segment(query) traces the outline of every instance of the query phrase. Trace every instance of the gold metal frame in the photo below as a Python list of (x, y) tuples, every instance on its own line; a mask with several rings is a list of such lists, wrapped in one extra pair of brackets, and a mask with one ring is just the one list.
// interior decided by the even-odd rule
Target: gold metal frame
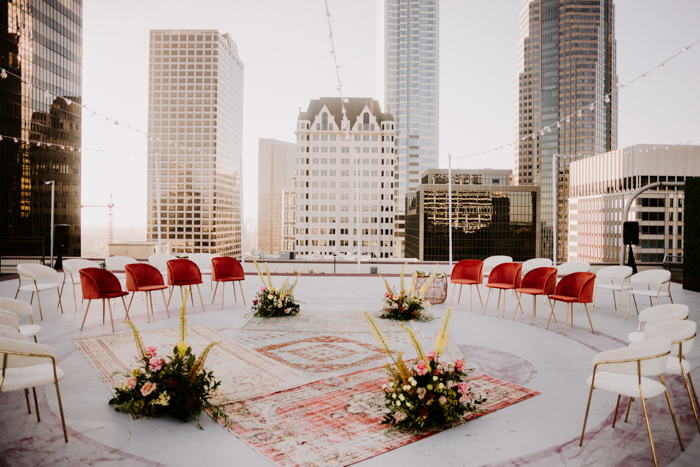
[[(56, 389), (61, 419), (65, 442), (67, 443), (68, 441), (64, 415), (58, 382), (55, 357), (51, 355), (34, 353), (20, 352), (5, 350), (0, 350), (3, 355), (3, 364), (2, 373), (0, 377), (0, 390), (1, 392), (6, 373), (8, 356), (11, 355), (50, 358), (52, 361), (54, 376), (54, 382)], [(35, 405), (37, 413), (37, 421), (40, 421), (39, 409), (37, 401), (36, 392), (34, 387), (32, 387)], [(25, 397), (29, 414), (31, 410), (29, 403), (28, 392), (28, 388), (25, 388)]]
[[(43, 314), (39, 297), (40, 293), (37, 282), (35, 278), (31, 278), (33, 281), (35, 286), (37, 298), (38, 303), (40, 312), (40, 318), (43, 322)], [(61, 304), (62, 289), (58, 283), (57, 277), (55, 277), (57, 288), (56, 288), (58, 295), (58, 303), (60, 307), (61, 313), (63, 313), (62, 302)], [(22, 274), (19, 274), (18, 276), (19, 282), (15, 297), (16, 300), (21, 288)], [(33, 300), (34, 293), (33, 291), (30, 300), (30, 304), (32, 304)]]
[[(670, 354), (670, 350), (667, 352), (652, 356), (632, 359), (612, 360), (595, 363), (587, 406), (579, 446), (582, 446), (585, 433), (585, 429), (590, 408), (593, 391), (595, 388), (595, 382), (596, 372), (599, 365), (607, 364), (628, 363), (636, 362), (638, 373), (638, 383), (640, 398), (642, 403), (644, 415), (655, 467), (659, 467), (655, 451), (644, 394), (643, 395), (641, 368), (641, 362), (645, 360), (650, 360), (663, 357)], [(663, 375), (660, 375), (662, 383), (665, 389), (665, 394), (681, 449), (684, 450), (683, 442), (680, 433)], [(621, 395), (618, 396), (612, 428), (614, 428), (619, 406)], [(626, 422), (632, 402), (635, 398), (630, 398), (628, 405), (625, 421)]]
[[(242, 285), (240, 280), (222, 281), (217, 281), (216, 287), (214, 289), (214, 294), (212, 300), (212, 305), (216, 297), (217, 292), (219, 283), (223, 281), (222, 290), (222, 309), (224, 308), (224, 304), (225, 282), (232, 282), (232, 286), (234, 294), (234, 299), (237, 303), (237, 298), (236, 294), (235, 283), (238, 281), (241, 292), (244, 303), (246, 306)], [(201, 300), (201, 293), (200, 298)]]
[[(620, 302), (619, 307), (617, 303), (615, 294), (616, 290), (610, 289), (613, 295), (614, 302), (617, 313), (617, 317), (618, 319), (621, 310), (622, 300), (622, 296), (625, 282), (630, 279), (633, 274), (629, 274), (622, 279), (621, 287), (619, 291), (620, 295)], [(593, 302), (592, 305), (591, 312), (594, 310), (598, 287), (596, 285), (594, 288)], [(610, 278), (611, 282), (611, 285), (614, 285), (614, 278)], [(631, 288), (631, 280), (630, 282), (630, 290)]]
[[(697, 334), (694, 335), (685, 339), (674, 341), (673, 344), (679, 344), (679, 365), (688, 394), (691, 405), (699, 432), (700, 432), (700, 421), (698, 413), (698, 409), (700, 409), (696, 392), (690, 374), (685, 372), (683, 365), (684, 358), (682, 348), (682, 344), (695, 338)], [(690, 394), (692, 389), (692, 395)]]
[[(669, 295), (670, 300), (672, 304), (674, 303), (670, 289), (671, 281), (670, 280), (659, 283), (659, 288), (657, 292), (656, 299), (656, 304), (654, 305), (652, 300), (652, 296), (649, 296), (650, 306), (658, 306), (660, 295), (661, 290), (664, 284), (668, 284), (667, 290)], [(630, 301), (630, 297), (634, 300), (636, 312), (639, 316), (639, 312), (636, 300), (636, 297), (633, 296), (633, 285), (631, 280), (630, 282), (630, 292), (628, 298), (628, 302), (626, 314), (625, 319), (628, 320)], [(646, 284), (648, 285), (648, 290), (650, 290), (650, 284)]]

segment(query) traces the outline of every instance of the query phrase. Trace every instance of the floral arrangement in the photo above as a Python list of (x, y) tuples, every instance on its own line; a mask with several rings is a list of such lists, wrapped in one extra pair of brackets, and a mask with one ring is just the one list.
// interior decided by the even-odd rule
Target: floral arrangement
[(301, 273), (297, 275), (296, 279), (292, 285), (288, 286), (289, 279), (287, 278), (281, 288), (276, 289), (272, 283), (267, 263), (265, 263), (265, 267), (267, 274), (267, 284), (256, 261), (253, 260), (257, 269), (259, 277), (263, 284), (259, 292), (257, 292), (252, 302), (252, 308), (255, 317), (266, 317), (291, 316), (299, 313), (300, 309), (299, 303), (294, 300), (293, 292), (296, 286), (299, 277)]
[[(433, 273), (428, 272), (424, 271), (415, 271), (413, 276), (420, 277), (430, 277)], [(443, 278), (447, 276), (446, 273), (442, 272), (438, 272), (436, 273), (435, 274), (435, 278)]]
[(401, 353), (394, 357), (381, 330), (365, 310), (365, 315), (377, 339), (387, 353), (394, 361), (394, 365), (387, 363), (388, 382), (381, 387), (384, 393), (386, 410), (382, 424), (391, 425), (395, 428), (419, 433), (428, 429), (439, 427), (449, 424), (453, 426), (464, 421), (465, 414), (479, 412), (478, 407), (487, 400), (472, 393), (468, 380), (468, 369), (464, 368), (465, 361), (459, 358), (452, 363), (439, 361), (447, 342), (449, 321), (453, 309), (448, 308), (437, 336), (435, 349), (426, 354), (412, 330), (401, 325), (409, 334), (417, 353), (417, 359), (409, 366), (403, 361)]
[(384, 295), (383, 306), (379, 314), (379, 318), (403, 320), (408, 320), (417, 319), (423, 321), (428, 321), (435, 318), (426, 310), (432, 305), (425, 299), (425, 294), (428, 288), (436, 276), (439, 265), (438, 264), (435, 271), (420, 289), (416, 292), (416, 281), (417, 275), (413, 274), (412, 283), (410, 288), (407, 292), (404, 285), (404, 269), (407, 263), (404, 263), (401, 270), (400, 283), (400, 290), (398, 293), (390, 287), (388, 281), (382, 276), (381, 276), (385, 283), (387, 291)]
[(158, 355), (158, 348), (151, 346), (145, 347), (139, 332), (131, 321), (126, 321), (132, 329), (139, 357), (139, 365), (132, 369), (130, 373), (119, 373), (128, 378), (117, 386), (115, 397), (108, 402), (118, 411), (144, 417), (159, 417), (168, 415), (185, 422), (192, 418), (197, 419), (198, 427), (202, 429), (197, 415), (204, 409), (212, 412), (215, 420), (222, 418), (228, 423), (227, 417), (221, 408), (210, 403), (209, 398), (221, 383), (215, 380), (213, 373), (204, 371), (204, 363), (211, 348), (220, 342), (211, 342), (197, 358), (188, 344), (185, 313), (187, 300), (187, 289), (185, 293), (180, 313), (179, 341), (173, 350), (173, 354), (164, 358)]

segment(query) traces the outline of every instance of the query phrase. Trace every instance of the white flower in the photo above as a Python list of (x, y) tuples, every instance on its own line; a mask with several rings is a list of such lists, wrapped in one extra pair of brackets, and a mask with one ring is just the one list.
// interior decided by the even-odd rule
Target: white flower
[(401, 401), (398, 401), (397, 399), (396, 404), (398, 406), (402, 405), (401, 404)]
[(396, 397), (397, 397), (395, 393), (393, 395), (392, 393), (392, 398), (396, 399)]
[(382, 387), (382, 389), (386, 389), (387, 388), (387, 384), (384, 384)]
[(392, 382), (391, 381), (388, 385), (390, 388), (394, 386), (394, 383)]
[(441, 383), (438, 385), (438, 389), (441, 390), (445, 388), (443, 387), (445, 387), (443, 383)]
[(268, 299), (272, 300), (273, 299), (273, 295), (271, 294), (269, 294), (268, 297)]
[(406, 400), (405, 399), (403, 395), (401, 395), (403, 394), (399, 395), (399, 399), (402, 401)]
[(438, 377), (437, 376), (433, 376), (433, 381), (437, 381), (438, 379)]
[(411, 381), (411, 385), (415, 387), (417, 385), (417, 381), (415, 380), (411, 380), (410, 383)]
[(411, 386), (407, 385), (404, 385), (403, 388), (404, 391), (407, 391), (411, 389)]
[(411, 408), (412, 407), (410, 403), (411, 402), (407, 402), (405, 403), (408, 408)]

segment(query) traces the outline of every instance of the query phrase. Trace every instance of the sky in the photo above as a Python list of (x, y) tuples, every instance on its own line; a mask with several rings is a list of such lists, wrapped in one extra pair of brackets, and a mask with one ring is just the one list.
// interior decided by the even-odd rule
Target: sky
[[(122, 227), (146, 227), (146, 138), (122, 126), (128, 124), (146, 131), (148, 104), (148, 49), (150, 29), (216, 29), (233, 37), (244, 65), (243, 169), (244, 173), (244, 217), (257, 217), (258, 138), (275, 138), (294, 143), (294, 131), (299, 108), (305, 109), (311, 99), (337, 95), (333, 60), (329, 56), (328, 29), (324, 0), (118, 0), (95, 0), (83, 2), (83, 104), (120, 122), (117, 126), (83, 112), (83, 152), (82, 175), (82, 204), (106, 205), (113, 193), (116, 240)], [(447, 155), (460, 156), (498, 147), (515, 140), (516, 79), (516, 51), (521, 0), (440, 0), (440, 167), (447, 167)], [(619, 148), (641, 143), (673, 144), (700, 139), (700, 43), (649, 76), (619, 91)], [(700, 0), (616, 0), (617, 71), (623, 84), (672, 56), (684, 46), (699, 40)], [(346, 97), (375, 97), (375, 59), (375, 0), (329, 0), (335, 43)], [(478, 157), (453, 159), (453, 168), (513, 168), (514, 149), (507, 148)], [(107, 227), (106, 209), (84, 208), (82, 224)], [(104, 153), (95, 150), (129, 152), (133, 154)]]

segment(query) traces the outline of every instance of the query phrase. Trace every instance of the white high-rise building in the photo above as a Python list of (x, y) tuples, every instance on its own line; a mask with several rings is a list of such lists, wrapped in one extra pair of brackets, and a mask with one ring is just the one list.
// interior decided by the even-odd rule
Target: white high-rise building
[(148, 190), (148, 239), (172, 243), (174, 253), (211, 253), (230, 256), (241, 256), (241, 168), (242, 146), (243, 84), (244, 66), (238, 55), (237, 46), (230, 36), (215, 30), (151, 30), (149, 51)]
[[(311, 101), (306, 111), (299, 114), (296, 127), (297, 145), (295, 251), (299, 254), (356, 254), (359, 246), (360, 254), (368, 254), (383, 258), (392, 257), (394, 241), (395, 188), (394, 169), (395, 160), (394, 119), (390, 113), (382, 113), (379, 102), (369, 98), (350, 98), (346, 104), (344, 116), (339, 97), (329, 97)], [(340, 129), (349, 127), (349, 138)]]
[(427, 170), (438, 167), (439, 117), (439, 0), (377, 0), (377, 90), (383, 88), (385, 107), (395, 117), (397, 145), (396, 171), (398, 175), (393, 192), (395, 204), (395, 256), (403, 256), (405, 229), (405, 198), (408, 191), (415, 190), (420, 183), (420, 175)]

